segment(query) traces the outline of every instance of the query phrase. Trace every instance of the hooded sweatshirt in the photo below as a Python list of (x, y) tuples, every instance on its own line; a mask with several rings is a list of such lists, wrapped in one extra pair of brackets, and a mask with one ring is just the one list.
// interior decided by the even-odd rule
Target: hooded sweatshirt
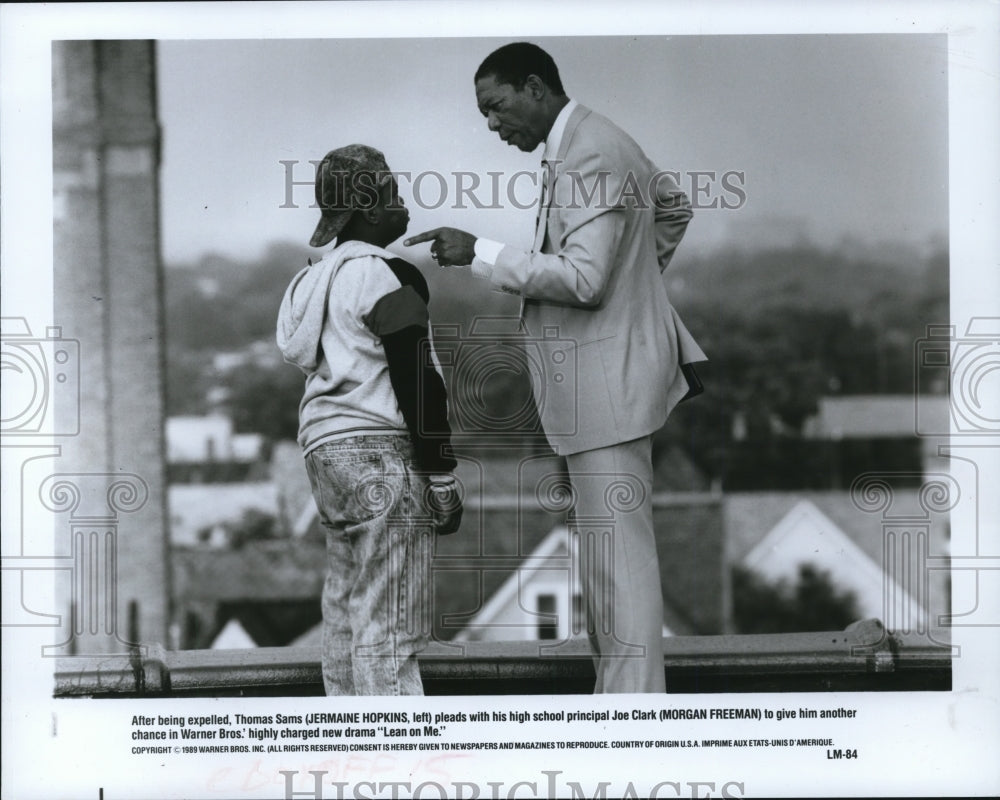
[(298, 441), (306, 455), (324, 442), (365, 434), (410, 433), (418, 469), (442, 473), (455, 467), (455, 458), (445, 454), (450, 444), (446, 392), (430, 340), (427, 283), (417, 268), (384, 249), (358, 241), (347, 241), (328, 252), (322, 260), (297, 273), (286, 291), (278, 314), (277, 343), (286, 361), (299, 367), (306, 376), (304, 392), (299, 411)]

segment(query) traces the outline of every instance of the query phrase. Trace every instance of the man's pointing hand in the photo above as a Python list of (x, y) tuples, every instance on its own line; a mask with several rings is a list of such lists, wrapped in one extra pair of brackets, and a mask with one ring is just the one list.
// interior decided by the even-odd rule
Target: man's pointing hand
[(476, 237), (464, 231), (448, 227), (440, 227), (416, 235), (404, 240), (404, 246), (411, 246), (425, 242), (431, 242), (431, 255), (440, 266), (465, 266), (470, 264), (475, 256), (474, 246)]

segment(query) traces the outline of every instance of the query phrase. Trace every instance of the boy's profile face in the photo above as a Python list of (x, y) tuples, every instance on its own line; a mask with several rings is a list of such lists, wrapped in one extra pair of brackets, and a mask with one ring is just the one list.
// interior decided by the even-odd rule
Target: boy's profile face
[(381, 217), (377, 225), (379, 233), (385, 244), (389, 244), (400, 237), (406, 232), (409, 220), (409, 213), (398, 193), (398, 184), (393, 176), (381, 189), (379, 194), (381, 211)]

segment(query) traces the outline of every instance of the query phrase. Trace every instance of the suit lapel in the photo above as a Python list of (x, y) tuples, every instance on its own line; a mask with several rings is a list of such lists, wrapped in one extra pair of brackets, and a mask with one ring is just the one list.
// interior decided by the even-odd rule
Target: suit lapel
[(557, 152), (557, 160), (560, 166), (564, 163), (568, 149), (577, 128), (582, 121), (584, 119), (591, 114), (591, 110), (583, 105), (578, 104), (574, 109), (570, 116)]
[(561, 173), (569, 146), (577, 128), (582, 120), (591, 113), (590, 109), (578, 104), (571, 113), (558, 148), (556, 160), (545, 173), (543, 179), (548, 181), (546, 190), (543, 196), (544, 200), (540, 208), (537, 220), (533, 248), (533, 252), (541, 252), (544, 245), (550, 207), (556, 181)]

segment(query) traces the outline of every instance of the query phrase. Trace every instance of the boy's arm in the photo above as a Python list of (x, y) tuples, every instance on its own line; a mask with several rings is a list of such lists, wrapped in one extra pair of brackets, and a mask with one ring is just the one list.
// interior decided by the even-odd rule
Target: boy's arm
[(380, 338), (386, 355), (390, 379), (399, 407), (412, 439), (418, 468), (429, 473), (446, 473), (454, 469), (456, 462), (453, 456), (443, 454), (445, 447), (450, 444), (450, 428), (447, 416), (447, 399), (445, 385), (431, 358), (428, 330), (429, 322), (426, 285), (417, 269), (398, 258), (388, 263), (403, 285), (380, 298), (363, 320), (373, 334)]

